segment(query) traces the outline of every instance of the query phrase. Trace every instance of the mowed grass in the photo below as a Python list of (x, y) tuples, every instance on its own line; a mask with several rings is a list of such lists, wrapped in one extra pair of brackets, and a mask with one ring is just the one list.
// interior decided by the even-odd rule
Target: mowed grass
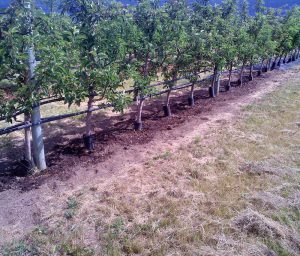
[[(44, 216), (46, 220), (23, 239), (6, 245), (2, 249), (2, 255), (194, 255), (299, 255), (300, 217), (299, 199), (300, 193), (300, 80), (290, 79), (284, 85), (255, 104), (245, 107), (235, 122), (222, 125), (196, 137), (191, 141), (174, 151), (167, 149), (150, 158), (144, 165), (127, 170), (109, 179), (103, 184), (93, 184), (89, 187), (82, 187), (73, 192), (72, 196), (57, 198), (57, 211), (48, 216)], [(248, 209), (258, 214), (259, 224), (244, 219), (246, 225), (237, 225), (237, 219), (243, 218), (243, 212)]]

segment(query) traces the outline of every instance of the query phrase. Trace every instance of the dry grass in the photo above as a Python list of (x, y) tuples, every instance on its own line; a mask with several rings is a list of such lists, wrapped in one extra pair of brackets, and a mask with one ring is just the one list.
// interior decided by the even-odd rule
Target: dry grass
[(23, 239), (5, 246), (2, 255), (185, 255), (299, 255), (300, 209), (299, 199), (300, 183), (300, 156), (299, 115), (300, 103), (299, 82), (292, 79), (282, 89), (272, 93), (257, 104), (246, 107), (237, 121), (214, 128), (208, 133), (198, 137), (174, 151), (167, 149), (150, 158), (143, 166), (133, 166), (130, 170), (122, 172), (100, 184), (93, 184), (89, 187), (83, 187), (59, 198), (55, 198), (57, 207), (44, 214), (42, 225)]

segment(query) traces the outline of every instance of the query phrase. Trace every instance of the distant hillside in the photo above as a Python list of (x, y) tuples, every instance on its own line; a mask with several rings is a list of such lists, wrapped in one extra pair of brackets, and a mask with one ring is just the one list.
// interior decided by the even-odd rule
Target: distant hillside
[[(295, 5), (300, 5), (300, 0), (265, 0), (266, 6), (276, 8), (285, 6), (286, 7), (291, 7)], [(9, 3), (13, 0), (1, 0), (0, 7), (1, 8), (3, 8), (9, 5)], [(119, 1), (124, 3), (125, 4), (132, 4), (136, 3), (136, 0), (119, 0)], [(250, 6), (253, 10), (254, 5), (255, 7), (255, 1), (257, 0), (249, 0)], [(214, 3), (219, 3), (223, 1), (221, 0), (211, 0), (213, 4)], [(193, 2), (193, 0), (189, 0), (189, 2)], [(161, 1), (164, 2), (164, 0)], [(38, 3), (38, 0), (37, 1)]]

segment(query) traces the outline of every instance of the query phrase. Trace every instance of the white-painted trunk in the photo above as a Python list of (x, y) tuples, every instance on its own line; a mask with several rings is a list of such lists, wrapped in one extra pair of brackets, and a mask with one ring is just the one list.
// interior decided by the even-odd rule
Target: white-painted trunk
[(86, 117), (86, 131), (85, 135), (87, 136), (91, 136), (92, 134), (92, 109), (93, 105), (92, 107), (93, 99), (95, 97), (91, 96), (90, 95), (87, 106), (88, 107), (88, 111)]
[[(24, 131), (24, 136), (25, 158), (28, 162), (32, 164), (31, 144), (31, 134), (30, 136), (31, 131), (30, 128), (25, 128)], [(30, 116), (26, 114), (24, 116), (24, 120), (25, 124), (28, 124), (30, 121)]]
[(221, 77), (221, 73), (219, 72), (217, 73), (216, 86), (216, 96), (218, 96), (220, 91), (220, 85)]
[(166, 106), (169, 106), (170, 102), (170, 98), (171, 90), (169, 90), (167, 94), (166, 101), (165, 105), (166, 103)]
[[(41, 171), (45, 170), (47, 168), (44, 149), (43, 137), (42, 132), (42, 128), (40, 123), (41, 119), (40, 113), (40, 109), (39, 105), (35, 105), (37, 106), (34, 106), (32, 111), (31, 118), (33, 126), (31, 130), (32, 130), (32, 137), (33, 153), (33, 157), (37, 168)], [(29, 83), (35, 83), (34, 78), (35, 74), (35, 70), (37, 63), (35, 57), (34, 48), (33, 44), (28, 46), (28, 55), (29, 77)], [(25, 6), (30, 12), (31, 10), (31, 1), (27, 1)], [(29, 29), (32, 30), (31, 26)]]
[(190, 96), (193, 100), (194, 99), (194, 95), (195, 85), (194, 82), (191, 87)]
[(40, 122), (41, 120), (40, 111), (40, 107), (38, 106), (33, 108), (32, 113), (32, 117), (31, 117), (33, 125), (32, 130), (32, 137), (34, 157), (35, 164), (37, 168), (41, 171), (45, 170), (47, 167), (46, 163), (44, 147), (42, 129)]
[(144, 103), (144, 100), (140, 100), (138, 105), (138, 109), (136, 118), (136, 122), (138, 123), (142, 123), (142, 111)]

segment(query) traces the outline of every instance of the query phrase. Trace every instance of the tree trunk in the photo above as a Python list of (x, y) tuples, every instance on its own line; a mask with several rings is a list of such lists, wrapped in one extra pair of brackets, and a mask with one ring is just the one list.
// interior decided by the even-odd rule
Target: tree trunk
[(291, 59), (290, 56), (290, 52), (289, 54), (288, 52), (287, 57), (286, 63), (290, 63)]
[(262, 74), (264, 62), (264, 58), (261, 63), (260, 68), (258, 72), (258, 76), (260, 76)]
[(87, 108), (88, 106), (88, 111), (86, 117), (86, 131), (84, 135), (83, 134), (84, 142), (85, 146), (87, 150), (92, 151), (94, 148), (92, 136), (92, 107), (94, 96), (90, 95), (88, 99)]
[(171, 113), (170, 104), (170, 99), (171, 89), (170, 89), (167, 94), (165, 106), (163, 107), (164, 113), (164, 115), (168, 117), (172, 115)]
[[(171, 113), (170, 102), (171, 88), (170, 88), (167, 94), (165, 105), (164, 107), (163, 105), (164, 115), (168, 117), (172, 115)], [(177, 72), (175, 72), (172, 77), (172, 78), (174, 82), (172, 82), (172, 87), (176, 85), (177, 81), (176, 83), (177, 76)]]
[[(33, 153), (35, 165), (37, 166), (38, 170), (42, 171), (46, 169), (47, 168), (46, 164), (43, 139), (42, 131), (42, 127), (40, 123), (41, 119), (40, 111), (40, 107), (41, 106), (37, 105), (33, 108), (31, 116), (33, 126), (31, 130), (32, 130)], [(36, 60), (35, 58), (33, 46), (28, 49), (30, 76), (29, 74), (30, 79), (30, 83), (34, 83), (34, 74), (36, 66)]]
[(279, 60), (277, 64), (278, 68), (279, 67), (281, 66), (281, 62), (283, 55), (280, 55)]
[[(134, 123), (134, 128), (136, 131), (140, 131), (143, 129), (142, 118), (142, 111), (144, 103), (144, 99), (140, 99), (139, 91), (137, 90), (135, 90), (134, 100), (136, 100), (136, 103), (138, 107), (137, 112), (136, 119)], [(148, 52), (145, 57), (144, 65), (143, 67), (142, 74), (144, 77), (146, 79), (148, 75), (149, 65), (149, 56), (150, 56), (149, 52)]]
[(242, 86), (243, 84), (243, 78), (245, 66), (245, 62), (243, 62), (240, 74), (239, 84)]
[[(31, 151), (31, 139), (30, 132), (31, 132), (30, 128), (25, 128), (24, 131), (24, 140), (25, 152), (25, 156), (24, 156), (27, 166), (28, 164), (28, 169), (31, 169), (32, 167), (33, 161)], [(24, 117), (25, 124), (28, 124), (30, 121), (30, 116), (27, 114), (25, 114)]]
[(41, 122), (40, 108), (41, 107), (37, 106), (33, 108), (31, 117), (33, 126), (32, 129), (32, 137), (34, 157), (35, 164), (37, 168), (41, 171), (45, 170), (47, 167), (46, 163), (44, 147), (42, 129), (40, 122)]
[(287, 61), (287, 55), (286, 53), (283, 60), (283, 64), (285, 64)]
[(138, 109), (136, 119), (134, 126), (135, 130), (140, 131), (143, 129), (142, 124), (142, 112), (144, 101), (144, 99), (140, 99), (138, 103)]
[(249, 77), (249, 81), (252, 81), (253, 79), (253, 64), (251, 61), (250, 66), (250, 70)]
[(214, 70), (213, 78), (212, 83), (210, 88), (209, 86), (209, 93), (210, 97), (214, 98), (216, 97), (215, 90), (215, 85), (217, 77), (218, 70), (216, 65), (215, 67)]
[(274, 70), (276, 68), (277, 62), (278, 57), (275, 57), (275, 59), (271, 66), (271, 70)]
[(220, 79), (221, 75), (219, 71), (217, 74), (215, 89), (216, 89), (215, 95), (218, 96), (220, 91)]
[(229, 79), (227, 85), (225, 86), (225, 90), (228, 91), (229, 91), (231, 87), (232, 73), (233, 66), (233, 62), (230, 63), (229, 74)]
[(267, 72), (268, 71), (269, 59), (266, 59), (266, 63), (264, 65), (262, 72)]
[(296, 61), (296, 55), (297, 51), (295, 49), (292, 55), (292, 61)]
[(92, 133), (91, 123), (92, 115), (92, 110), (91, 112), (92, 108), (93, 98), (94, 98), (93, 96), (89, 96), (88, 102), (87, 104), (88, 108), (88, 112), (86, 118), (86, 133), (84, 133), (88, 136), (90, 136)]
[(266, 68), (267, 72), (271, 70), (271, 66), (272, 58), (269, 58), (267, 63), (267, 67)]
[(195, 103), (194, 102), (194, 94), (195, 84), (193, 83), (191, 87), (190, 95), (188, 99), (189, 106), (192, 106), (193, 107)]

